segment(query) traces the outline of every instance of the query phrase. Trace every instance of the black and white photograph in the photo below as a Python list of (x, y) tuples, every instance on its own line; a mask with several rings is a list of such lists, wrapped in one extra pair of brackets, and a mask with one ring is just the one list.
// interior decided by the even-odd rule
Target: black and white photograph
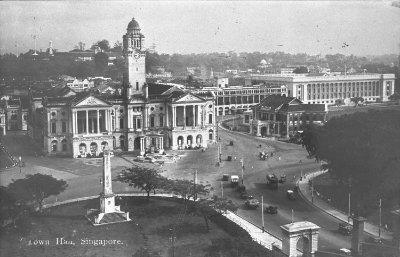
[(9, 257), (369, 257), (400, 257), (400, 0), (347, 1), (341, 0), (239, 1), (100, 0), (34, 1), (0, 1), (0, 256)]

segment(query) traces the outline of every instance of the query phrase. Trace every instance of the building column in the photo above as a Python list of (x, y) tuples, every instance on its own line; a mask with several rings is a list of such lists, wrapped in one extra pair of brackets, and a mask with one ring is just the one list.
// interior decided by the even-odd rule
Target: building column
[(261, 136), (260, 127), (257, 123), (257, 127), (256, 136)]
[(109, 126), (108, 128), (109, 122), (108, 123), (109, 115), (109, 111), (108, 109), (104, 111), (106, 112), (104, 113), (105, 117), (104, 116), (105, 122), (105, 129), (108, 133), (109, 129)]
[(192, 105), (193, 115), (193, 125), (191, 126), (195, 127), (196, 125), (196, 105)]
[(76, 116), (76, 113), (73, 109), (72, 114), (72, 134), (74, 135), (76, 132), (75, 128), (76, 129), (75, 125), (76, 123), (76, 118), (75, 120)]
[(205, 110), (205, 106), (201, 106), (202, 111), (201, 109), (202, 112), (201, 115), (201, 126), (204, 127), (204, 122)]
[(291, 114), (287, 113), (286, 118), (286, 138), (289, 138), (289, 119), (290, 121), (289, 116)]
[(88, 114), (88, 110), (86, 110), (86, 134), (89, 134), (89, 125)]
[(169, 127), (169, 107), (167, 104), (165, 107), (166, 112), (165, 119), (165, 125), (168, 129)]
[(183, 112), (184, 126), (185, 129), (186, 127), (186, 104), (185, 106), (184, 104), (183, 109), (184, 107)]
[(95, 132), (100, 133), (100, 130), (99, 123), (100, 125), (99, 120), (99, 110), (96, 110), (97, 118), (97, 131)]
[(144, 130), (147, 130), (148, 126), (148, 119), (149, 119), (148, 115), (148, 111), (149, 107), (145, 107), (144, 117), (143, 121), (144, 125), (143, 123), (144, 127)]
[(176, 113), (176, 106), (173, 106), (172, 109), (172, 127), (175, 128), (176, 126), (176, 118), (177, 120)]
[(297, 129), (299, 132), (300, 128), (300, 116), (298, 113), (296, 117), (297, 117)]
[(145, 137), (140, 137), (140, 155), (144, 155), (145, 151), (144, 138)]

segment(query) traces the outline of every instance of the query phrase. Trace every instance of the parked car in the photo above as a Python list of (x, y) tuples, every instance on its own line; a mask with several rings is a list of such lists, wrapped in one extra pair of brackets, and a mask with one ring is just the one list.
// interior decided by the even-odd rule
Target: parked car
[(264, 212), (270, 214), (277, 214), (278, 212), (278, 207), (276, 206), (269, 206), (265, 208)]
[(236, 187), (238, 185), (239, 181), (239, 176), (235, 175), (231, 175), (230, 179), (231, 181), (231, 185), (232, 187)]
[(230, 176), (229, 174), (223, 174), (222, 179), (222, 181), (228, 181)]
[(244, 191), (243, 193), (242, 191), (240, 195), (241, 199), (249, 200), (250, 199), (254, 199), (254, 196), (252, 195), (246, 194), (248, 193)]
[(339, 251), (341, 252), (339, 253), (350, 256), (353, 254), (351, 254), (351, 250), (350, 250), (346, 248), (341, 248)]
[(346, 235), (351, 235), (353, 227), (349, 223), (343, 222), (344, 223), (340, 223), (338, 229), (339, 233)]
[(286, 195), (289, 200), (295, 200), (296, 198), (296, 196), (293, 190), (287, 190), (287, 191)]
[(254, 209), (258, 208), (260, 204), (258, 200), (256, 199), (248, 199), (250, 200), (246, 200), (245, 205), (246, 207), (250, 209)]
[(279, 183), (285, 183), (286, 181), (286, 175), (281, 175), (279, 179)]

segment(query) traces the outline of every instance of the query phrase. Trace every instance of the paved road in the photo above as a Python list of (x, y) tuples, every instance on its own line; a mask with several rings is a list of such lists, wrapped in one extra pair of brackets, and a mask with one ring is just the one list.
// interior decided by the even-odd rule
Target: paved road
[[(286, 198), (286, 190), (294, 188), (295, 182), (300, 176), (300, 174), (318, 170), (321, 166), (313, 160), (308, 159), (306, 151), (301, 146), (279, 142), (265, 140), (260, 138), (256, 138), (228, 131), (220, 131), (221, 143), (223, 146), (223, 158), (228, 155), (237, 156), (236, 161), (229, 162), (225, 162), (219, 173), (224, 173), (241, 175), (240, 162), (237, 160), (243, 157), (245, 165), (244, 178), (244, 183), (249, 193), (260, 199), (263, 194), (265, 206), (270, 204), (279, 206), (278, 215), (265, 214), (265, 226), (267, 230), (280, 237), (281, 233), (280, 226), (291, 222), (293, 209), (293, 221), (299, 221), (308, 220), (320, 226), (319, 249), (323, 251), (336, 251), (343, 247), (350, 248), (350, 242), (349, 237), (340, 235), (337, 231), (339, 221), (311, 206), (300, 198), (292, 202)], [(239, 194), (234, 190), (225, 181), (224, 195), (228, 196), (241, 206), (238, 212), (240, 215), (244, 216), (257, 225), (261, 226), (261, 207), (257, 210), (248, 210), (243, 205), (244, 201), (239, 198)], [(265, 177), (267, 173), (274, 173), (277, 175), (285, 174), (288, 179), (287, 183), (279, 185), (277, 190), (269, 189), (266, 185), (266, 179)], [(258, 154), (261, 149), (267, 152), (273, 152), (274, 156), (265, 161), (259, 160)], [(235, 142), (233, 147), (227, 146), (231, 140)], [(263, 148), (258, 148), (261, 143)]]
[[(340, 235), (336, 232), (338, 221), (332, 217), (322, 213), (309, 205), (301, 199), (292, 202), (286, 199), (285, 194), (286, 190), (294, 187), (295, 180), (299, 177), (301, 172), (313, 171), (319, 168), (318, 164), (307, 158), (305, 150), (301, 146), (266, 140), (245, 135), (225, 131), (221, 131), (222, 160), (226, 160), (228, 155), (233, 156), (233, 161), (224, 161), (223, 167), (217, 166), (217, 144), (209, 147), (205, 152), (197, 151), (186, 151), (186, 157), (180, 160), (175, 164), (167, 164), (163, 166), (165, 176), (173, 178), (181, 178), (192, 179), (194, 170), (198, 170), (198, 177), (201, 182), (211, 184), (213, 188), (212, 193), (221, 195), (220, 179), (224, 173), (241, 175), (241, 168), (240, 159), (244, 158), (244, 182), (249, 192), (259, 199), (262, 194), (266, 204), (275, 204), (279, 206), (279, 215), (265, 215), (265, 228), (280, 238), (281, 234), (280, 226), (291, 222), (292, 210), (295, 221), (308, 220), (320, 226), (321, 230), (319, 249), (324, 251), (335, 250), (343, 247), (350, 248), (349, 238)], [(25, 174), (39, 172), (52, 174), (58, 178), (67, 179), (69, 186), (66, 191), (57, 197), (58, 201), (98, 194), (101, 188), (99, 178), (101, 171), (101, 161), (59, 158), (37, 158), (28, 152), (22, 156), (27, 165), (20, 174), (17, 168), (11, 169), (0, 173), (0, 181), (3, 185), (12, 179), (22, 178)], [(238, 213), (257, 225), (261, 226), (261, 210), (248, 210), (244, 208), (243, 203), (238, 194), (225, 183), (224, 188), (224, 195), (228, 196), (241, 206)], [(267, 188), (265, 182), (265, 176), (268, 172), (287, 175), (288, 182), (281, 186), (275, 191)], [(126, 158), (116, 157), (112, 159), (113, 175), (116, 176), (123, 168), (133, 166), (129, 161), (133, 159), (133, 155)], [(115, 193), (132, 192), (132, 188), (124, 184), (116, 182), (112, 185)], [(258, 155), (261, 150), (274, 153), (274, 156), (266, 161), (260, 161)], [(52, 202), (57, 199), (49, 198), (46, 202)], [(234, 141), (234, 146), (229, 146), (230, 140)]]

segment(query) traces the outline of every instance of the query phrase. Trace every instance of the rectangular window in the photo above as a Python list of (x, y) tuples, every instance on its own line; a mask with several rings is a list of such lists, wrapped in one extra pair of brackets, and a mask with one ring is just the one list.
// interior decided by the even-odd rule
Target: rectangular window
[(56, 133), (56, 122), (51, 122), (51, 133)]
[(67, 128), (66, 123), (65, 121), (62, 121), (62, 133), (66, 133), (67, 132)]
[(163, 116), (160, 116), (159, 119), (159, 127), (163, 127), (164, 125)]
[(139, 82), (136, 82), (136, 90), (139, 90)]
[(155, 123), (154, 125), (154, 116), (151, 116), (150, 119), (150, 127), (154, 127)]
[(124, 127), (124, 119), (120, 119), (120, 129), (123, 129)]
[(208, 123), (211, 124), (213, 123), (213, 116), (214, 115), (210, 114), (209, 115)]
[(141, 119), (137, 119), (136, 122), (137, 127), (135, 128), (140, 129), (141, 129)]

